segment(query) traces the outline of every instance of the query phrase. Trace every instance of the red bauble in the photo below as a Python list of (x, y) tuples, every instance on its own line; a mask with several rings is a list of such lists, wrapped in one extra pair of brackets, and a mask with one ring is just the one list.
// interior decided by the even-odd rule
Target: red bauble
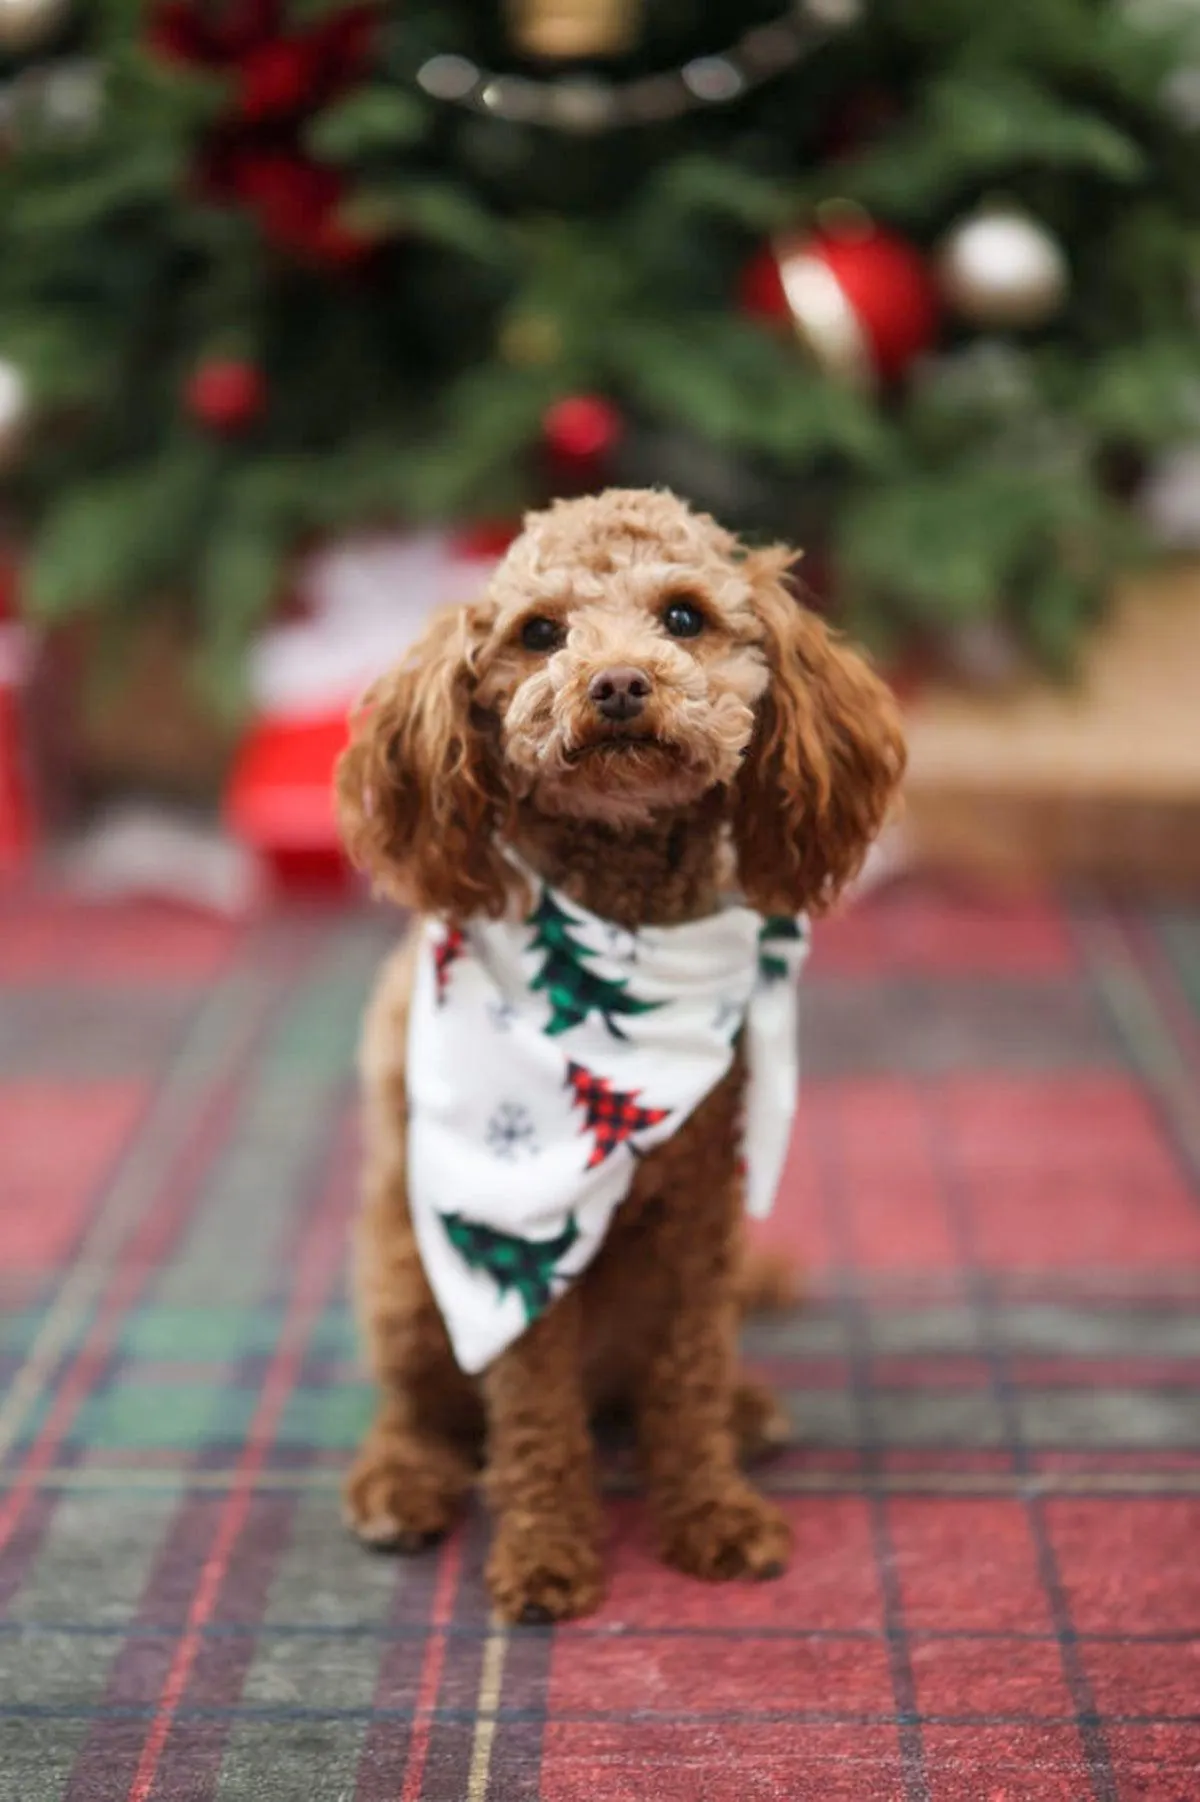
[(543, 436), (546, 447), (556, 458), (577, 468), (582, 465), (599, 465), (615, 447), (623, 432), (623, 420), (617, 408), (606, 398), (596, 395), (579, 395), (564, 398), (553, 404), (543, 416)]
[(260, 372), (254, 365), (238, 359), (214, 359), (200, 365), (187, 383), (185, 397), (188, 410), (197, 421), (214, 431), (236, 434), (248, 428), (263, 413), (267, 397), (266, 384)]
[(753, 260), (742, 279), (741, 303), (750, 315), (788, 322), (827, 372), (860, 381), (896, 379), (936, 338), (939, 313), (937, 290), (922, 255), (903, 238), (870, 224), (844, 233), (824, 232), (774, 243)]

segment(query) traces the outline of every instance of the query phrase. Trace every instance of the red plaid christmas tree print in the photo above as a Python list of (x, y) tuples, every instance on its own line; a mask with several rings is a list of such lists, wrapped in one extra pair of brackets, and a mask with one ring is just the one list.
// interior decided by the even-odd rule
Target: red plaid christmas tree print
[(592, 1131), (595, 1135), (594, 1146), (586, 1168), (595, 1168), (635, 1134), (664, 1121), (672, 1110), (639, 1106), (640, 1090), (624, 1092), (615, 1090), (607, 1078), (595, 1074), (580, 1064), (569, 1062), (567, 1067), (569, 1084), (573, 1090), (575, 1102), (584, 1108), (585, 1122), (582, 1131)]
[(446, 998), (450, 968), (466, 951), (466, 938), (462, 928), (451, 926), (446, 929), (444, 936), (434, 946), (435, 977), (438, 1005), (442, 1005)]

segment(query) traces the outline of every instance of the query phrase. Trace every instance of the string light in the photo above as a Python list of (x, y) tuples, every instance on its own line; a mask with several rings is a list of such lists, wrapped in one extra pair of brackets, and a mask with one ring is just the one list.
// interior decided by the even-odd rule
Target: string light
[(775, 20), (748, 30), (725, 50), (693, 59), (673, 70), (614, 82), (594, 74), (535, 79), (486, 69), (461, 54), (438, 54), (426, 60), (417, 71), (416, 82), (432, 99), (514, 123), (531, 124), (575, 135), (592, 135), (621, 127), (666, 121), (731, 103), (799, 63), (832, 33), (853, 24), (861, 14), (861, 0), (797, 0)]

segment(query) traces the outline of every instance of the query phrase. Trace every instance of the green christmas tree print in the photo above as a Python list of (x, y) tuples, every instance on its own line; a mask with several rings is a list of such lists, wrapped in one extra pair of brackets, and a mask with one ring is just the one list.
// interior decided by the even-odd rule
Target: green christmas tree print
[(544, 954), (542, 965), (530, 987), (546, 993), (551, 1007), (551, 1019), (545, 1031), (553, 1037), (585, 1022), (590, 1014), (598, 1014), (613, 1038), (626, 1039), (616, 1018), (643, 1015), (663, 1004), (641, 1000), (629, 994), (627, 979), (605, 979), (586, 967), (586, 960), (596, 954), (572, 936), (579, 924), (546, 889), (527, 923), (535, 928), (532, 948)]
[(771, 943), (794, 942), (803, 940), (804, 932), (799, 922), (792, 916), (771, 916), (766, 918), (759, 934), (759, 976), (765, 982), (774, 982), (787, 978), (788, 964), (785, 960), (770, 949)]
[(529, 1240), (490, 1227), (455, 1213), (438, 1215), (451, 1244), (469, 1268), (483, 1271), (494, 1280), (502, 1300), (510, 1293), (518, 1293), (529, 1324), (547, 1309), (553, 1297), (553, 1285), (558, 1265), (579, 1239), (579, 1229), (574, 1214), (569, 1215), (562, 1230), (549, 1240)]

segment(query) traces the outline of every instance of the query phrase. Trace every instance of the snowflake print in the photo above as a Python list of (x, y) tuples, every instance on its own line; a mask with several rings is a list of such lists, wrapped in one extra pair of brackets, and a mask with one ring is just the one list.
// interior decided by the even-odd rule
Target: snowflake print
[(606, 928), (607, 948), (609, 953), (616, 961), (631, 965), (637, 964), (638, 958), (638, 941), (636, 933), (614, 924), (609, 924)]
[(504, 1000), (490, 1002), (487, 1008), (488, 1016), (495, 1030), (500, 1033), (509, 1033), (517, 1016), (517, 1011), (512, 1004)]
[(516, 1161), (521, 1155), (534, 1155), (538, 1149), (537, 1137), (529, 1110), (517, 1102), (502, 1102), (488, 1122), (485, 1131), (485, 1142), (495, 1157), (508, 1161)]

